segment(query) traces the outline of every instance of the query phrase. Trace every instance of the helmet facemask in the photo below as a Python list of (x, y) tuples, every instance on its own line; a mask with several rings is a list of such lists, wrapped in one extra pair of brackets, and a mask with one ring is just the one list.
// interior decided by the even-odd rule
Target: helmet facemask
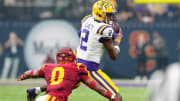
[(104, 22), (108, 24), (113, 24), (114, 20), (114, 13), (106, 13), (105, 20), (104, 18), (105, 21)]
[(64, 47), (66, 48), (63, 48), (57, 53), (56, 58), (58, 64), (62, 64), (67, 63), (76, 62), (76, 55), (75, 51), (70, 48)]

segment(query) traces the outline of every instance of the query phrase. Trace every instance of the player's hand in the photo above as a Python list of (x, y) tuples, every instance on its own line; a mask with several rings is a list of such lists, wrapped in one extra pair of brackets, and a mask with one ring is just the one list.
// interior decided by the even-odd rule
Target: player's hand
[(16, 80), (19, 81), (24, 80), (25, 73), (24, 75), (24, 73)]
[(118, 95), (115, 96), (115, 97), (110, 100), (111, 101), (122, 101), (122, 96)]
[(19, 81), (24, 80), (28, 78), (27, 72), (25, 72), (16, 80)]
[(114, 42), (115, 40), (115, 45), (118, 45), (119, 47), (121, 40), (122, 36), (123, 37), (121, 29), (118, 23), (114, 23), (113, 25), (113, 29), (115, 33), (113, 34)]
[(117, 101), (117, 98), (116, 97), (110, 100), (111, 101)]

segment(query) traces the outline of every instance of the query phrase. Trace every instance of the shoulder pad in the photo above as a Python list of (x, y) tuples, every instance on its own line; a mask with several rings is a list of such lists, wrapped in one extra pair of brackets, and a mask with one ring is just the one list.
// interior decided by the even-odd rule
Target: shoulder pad
[(93, 15), (87, 15), (89, 16), (85, 16), (81, 21), (82, 24), (86, 19), (87, 19)]
[(97, 34), (102, 36), (103, 37), (112, 37), (113, 33), (113, 29), (111, 25), (103, 25), (99, 27), (97, 31)]

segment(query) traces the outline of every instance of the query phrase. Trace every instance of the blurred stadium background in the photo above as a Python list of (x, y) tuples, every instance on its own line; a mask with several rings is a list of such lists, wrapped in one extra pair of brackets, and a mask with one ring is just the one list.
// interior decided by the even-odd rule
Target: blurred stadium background
[[(39, 69), (42, 64), (48, 61), (55, 59), (55, 54), (57, 50), (64, 46), (69, 46), (75, 49), (78, 45), (79, 41), (78, 32), (80, 28), (81, 19), (86, 15), (91, 14), (92, 4), (97, 0), (0, 0), (0, 78), (1, 76), (0, 85), (7, 85), (8, 84), (13, 85), (10, 80), (17, 78), (20, 74), (29, 69)], [(148, 45), (146, 49), (146, 55), (148, 59), (146, 63), (146, 69), (148, 73), (149, 78), (153, 72), (157, 70), (157, 62), (155, 59), (156, 55), (152, 46), (153, 34), (154, 32), (158, 32), (164, 39), (167, 46), (168, 54), (168, 64), (178, 61), (178, 57), (180, 57), (180, 44), (177, 43), (180, 42), (180, 4), (136, 4), (131, 0), (111, 0), (117, 8), (117, 13), (115, 16), (116, 21), (120, 24), (123, 34), (123, 38), (120, 46), (121, 50), (119, 57), (117, 61), (111, 61), (107, 54), (104, 54), (101, 65), (103, 71), (107, 73), (110, 77), (116, 79), (120, 79), (119, 86), (127, 86), (127, 90), (129, 86), (139, 86), (135, 84), (133, 85), (132, 81), (128, 81), (134, 79), (136, 75), (137, 66), (136, 53), (136, 40), (139, 34), (143, 33), (146, 41)], [(15, 32), (19, 40), (21, 39), (24, 44), (17, 47), (15, 47), (15, 52), (12, 52), (13, 49), (8, 47), (4, 44), (8, 41), (11, 32)], [(8, 67), (11, 69), (3, 71), (3, 67)], [(147, 85), (143, 83), (139, 85), (144, 88)], [(123, 92), (130, 95), (131, 90)], [(2, 86), (0, 88), (0, 92), (5, 91)], [(8, 56), (11, 59), (5, 62)], [(139, 96), (146, 90), (143, 89)], [(17, 67), (17, 72), (13, 70), (16, 67)], [(15, 58), (18, 58), (18, 62), (17, 62)], [(14, 75), (10, 73), (14, 71)], [(2, 74), (6, 72), (9, 74)], [(121, 80), (124, 82), (121, 84)], [(5, 101), (10, 101), (8, 100), (2, 100)], [(12, 66), (15, 64), (17, 66)], [(5, 80), (8, 79), (8, 82)], [(127, 80), (123, 80), (124, 79), (129, 79)]]

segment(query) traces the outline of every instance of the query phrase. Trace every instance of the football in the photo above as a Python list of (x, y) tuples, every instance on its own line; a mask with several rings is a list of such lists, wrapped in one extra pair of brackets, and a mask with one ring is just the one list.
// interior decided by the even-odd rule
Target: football
[(120, 27), (118, 23), (114, 23), (113, 26), (113, 30), (117, 33), (119, 33), (119, 27)]

